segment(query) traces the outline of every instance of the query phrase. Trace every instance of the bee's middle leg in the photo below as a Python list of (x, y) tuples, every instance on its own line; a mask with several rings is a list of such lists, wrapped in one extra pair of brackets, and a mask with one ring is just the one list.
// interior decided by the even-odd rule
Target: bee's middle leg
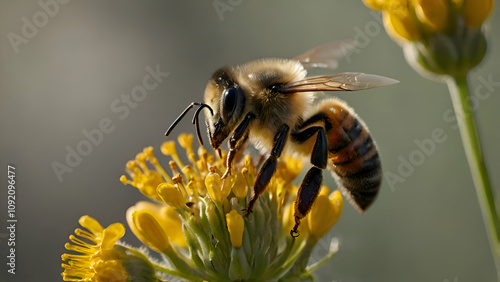
[(264, 163), (257, 176), (254, 186), (254, 192), (252, 197), (246, 209), (244, 209), (245, 213), (244, 216), (248, 216), (252, 211), (253, 207), (258, 199), (259, 196), (264, 192), (277, 168), (277, 161), (280, 156), (282, 152), (287, 139), (288, 134), (289, 130), (289, 126), (285, 124), (280, 127), (280, 128), (275, 136), (274, 141), (273, 147), (270, 155)]
[(228, 143), (229, 151), (226, 162), (226, 170), (222, 177), (222, 179), (226, 178), (231, 172), (233, 160), (238, 150), (247, 142), (248, 138), (248, 134), (247, 129), (250, 123), (256, 116), (252, 113), (248, 113), (243, 120), (235, 130), (232, 136), (229, 138)]
[(322, 174), (322, 170), (326, 168), (328, 159), (328, 148), (326, 132), (324, 128), (319, 126), (313, 126), (315, 127), (310, 127), (300, 132), (292, 133), (293, 139), (297, 142), (302, 143), (316, 135), (316, 139), (314, 145), (310, 160), (313, 167), (308, 171), (301, 184), (298, 191), (297, 199), (295, 203), (295, 211), (294, 216), (295, 220), (295, 224), (293, 228), (290, 232), (291, 236), (295, 237), (299, 236), (298, 227), (300, 225), (301, 219), (305, 217), (309, 212), (319, 193), (323, 179)]

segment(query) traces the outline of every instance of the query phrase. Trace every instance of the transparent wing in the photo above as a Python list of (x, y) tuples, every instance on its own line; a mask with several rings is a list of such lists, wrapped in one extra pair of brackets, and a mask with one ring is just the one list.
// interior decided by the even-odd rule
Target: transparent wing
[(384, 86), (394, 84), (400, 81), (393, 79), (377, 75), (349, 72), (346, 73), (339, 73), (337, 74), (309, 77), (299, 81), (293, 82), (283, 85), (277, 90), (282, 93), (306, 92), (311, 91), (347, 91), (360, 90)]
[(325, 68), (336, 69), (338, 66), (338, 61), (347, 55), (355, 46), (355, 40), (341, 40), (321, 45), (302, 54), (294, 58), (294, 59), (299, 61), (305, 68), (312, 68), (316, 67)]

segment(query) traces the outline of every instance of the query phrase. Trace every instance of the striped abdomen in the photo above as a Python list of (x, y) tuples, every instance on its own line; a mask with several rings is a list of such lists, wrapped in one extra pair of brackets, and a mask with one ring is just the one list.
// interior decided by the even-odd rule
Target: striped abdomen
[(343, 192), (351, 197), (351, 203), (362, 211), (366, 210), (372, 203), (376, 197), (381, 184), (382, 176), (382, 170), (379, 155), (375, 144), (371, 137), (366, 125), (346, 103), (337, 99), (331, 99), (320, 102), (318, 110), (328, 117), (325, 123), (326, 134), (328, 139), (329, 158), (331, 159), (330, 168), (337, 183)]

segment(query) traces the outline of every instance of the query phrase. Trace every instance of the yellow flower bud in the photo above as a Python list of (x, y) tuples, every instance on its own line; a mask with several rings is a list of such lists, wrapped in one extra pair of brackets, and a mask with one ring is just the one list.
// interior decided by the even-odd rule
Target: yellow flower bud
[(205, 184), (207, 188), (210, 198), (215, 202), (221, 203), (224, 199), (226, 199), (229, 194), (231, 190), (231, 185), (227, 185), (230, 183), (223, 183), (229, 181), (223, 181), (220, 176), (216, 173), (210, 172), (205, 179)]
[(244, 227), (244, 222), (243, 217), (234, 210), (231, 210), (231, 212), (227, 213), (226, 216), (227, 225), (230, 236), (230, 239), (232, 244), (234, 248), (238, 249), (241, 247), (242, 243)]
[(431, 30), (435, 32), (439, 32), (444, 30), (448, 24), (449, 14), (449, 10), (448, 1), (444, 0), (418, 0), (415, 4), (415, 12), (417, 17), (419, 21)]
[(240, 172), (238, 172), (235, 178), (237, 179), (235, 181), (231, 188), (233, 192), (236, 196), (238, 198), (244, 198), (247, 196), (248, 188), (244, 175)]
[(385, 28), (390, 37), (394, 40), (399, 43), (403, 43), (406, 41), (412, 41), (420, 39), (420, 34), (413, 20), (409, 14), (401, 13), (392, 13), (388, 11), (383, 11), (383, 20)]
[(160, 183), (157, 188), (157, 192), (158, 196), (162, 199), (162, 201), (173, 208), (178, 209), (179, 209), (185, 206), (186, 200), (183, 196), (181, 192), (173, 185), (169, 183)]
[(479, 28), (482, 24), (487, 18), (493, 9), (494, 5), (494, 0), (464, 0), (463, 15), (466, 25), (473, 28)]
[(172, 243), (181, 247), (186, 247), (186, 242), (182, 232), (182, 222), (177, 212), (172, 208), (166, 205), (153, 203), (145, 201), (141, 201), (127, 210), (126, 216), (128, 224), (133, 233), (145, 243), (147, 242), (143, 240), (144, 236), (141, 235), (141, 230), (138, 228), (134, 218), (133, 214), (138, 212), (150, 214), (168, 237), (167, 241)]
[(171, 247), (168, 238), (165, 232), (158, 222), (151, 214), (143, 210), (138, 211), (133, 211), (130, 216), (131, 222), (128, 223), (134, 233), (140, 240), (151, 248), (159, 252), (164, 252), (172, 248)]
[(311, 209), (310, 214), (309, 212), (308, 227), (310, 236), (317, 240), (324, 236), (333, 227), (340, 217), (343, 205), (343, 200), (341, 195), (338, 190), (333, 192), (330, 196), (330, 198), (325, 195), (319, 195)]

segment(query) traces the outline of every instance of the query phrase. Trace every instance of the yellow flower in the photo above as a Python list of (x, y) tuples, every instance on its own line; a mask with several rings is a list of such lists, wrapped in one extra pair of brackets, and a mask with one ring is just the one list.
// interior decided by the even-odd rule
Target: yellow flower
[[(126, 247), (117, 245), (117, 241), (124, 235), (125, 229), (122, 224), (116, 223), (109, 226), (105, 229), (94, 219), (88, 216), (82, 216), (79, 220), (80, 225), (86, 229), (84, 230), (79, 228), (75, 230), (76, 236), (71, 235), (70, 240), (73, 244), (66, 243), (65, 248), (72, 253), (62, 255), (62, 260), (67, 262), (67, 264), (61, 264), (65, 271), (61, 274), (64, 281), (135, 281), (140, 279), (152, 281), (157, 280), (153, 266), (149, 262), (142, 254), (132, 251)], [(132, 260), (135, 264), (129, 264)]]
[(230, 239), (232, 244), (234, 248), (239, 249), (240, 249), (242, 243), (244, 228), (244, 222), (243, 217), (234, 210), (230, 210), (232, 211), (226, 214), (227, 227), (230, 235)]
[(88, 231), (79, 228), (75, 230), (75, 234), (83, 239), (78, 238), (72, 234), (69, 238), (73, 244), (67, 243), (65, 246), (66, 249), (81, 254), (62, 254), (62, 260), (69, 263), (61, 266), (65, 269), (62, 275), (64, 281), (94, 281), (97, 277), (106, 276), (111, 272), (118, 278), (117, 281), (122, 281), (127, 278), (127, 274), (119, 260), (107, 259), (103, 259), (102, 254), (106, 251), (112, 250), (114, 245), (125, 233), (124, 225), (116, 223), (111, 225), (105, 229), (94, 219), (88, 216), (82, 216), (79, 220), (80, 225), (88, 230)]
[(308, 216), (308, 223), (309, 233), (311, 237), (317, 240), (321, 238), (335, 225), (339, 218), (341, 214), (343, 205), (343, 200), (340, 193), (337, 189), (329, 197), (323, 194), (320, 194), (313, 205), (310, 212)]
[(406, 58), (412, 67), (425, 77), (443, 81), (442, 74), (454, 77), (462, 77), (471, 69), (478, 65), (484, 57), (486, 50), (486, 41), (484, 31), (481, 27), (493, 8), (493, 0), (383, 0), (364, 0), (365, 5), (377, 11), (382, 11), (384, 26), (390, 37), (404, 48)]
[[(119, 177), (122, 183), (134, 186), (156, 203), (143, 201), (128, 209), (126, 217), (129, 226), (133, 233), (148, 247), (163, 254), (167, 264), (141, 263), (134, 263), (129, 259), (126, 264), (135, 265), (137, 269), (153, 270), (188, 281), (243, 281), (278, 280), (287, 281), (310, 275), (306, 268), (312, 249), (318, 240), (309, 240), (307, 216), (303, 220), (299, 230), (303, 231), (299, 238), (292, 238), (289, 234), (290, 226), (289, 222), (294, 220), (293, 209), (293, 200), (298, 188), (291, 183), (300, 173), (304, 165), (301, 160), (284, 155), (276, 173), (253, 207), (253, 212), (245, 219), (238, 212), (247, 207), (257, 174), (257, 170), (250, 156), (246, 156), (243, 164), (235, 162), (233, 172), (224, 179), (220, 176), (226, 169), (225, 159), (227, 152), (222, 151), (222, 157), (216, 157), (200, 146), (196, 154), (192, 147), (193, 135), (181, 135), (178, 139), (181, 146), (186, 152), (190, 164), (185, 165), (180, 161), (174, 142), (165, 142), (161, 148), (162, 153), (173, 158), (169, 163), (171, 174), (167, 173), (153, 153), (153, 147), (146, 147), (134, 160), (127, 163), (126, 170), (128, 176)], [(120, 249), (119, 255), (112, 255), (94, 268), (101, 273), (107, 273), (106, 269), (119, 269), (120, 262), (110, 259), (119, 257), (122, 261), (132, 250), (124, 251)], [(125, 280), (134, 281), (130, 268), (123, 266)], [(329, 191), (325, 187), (320, 194), (326, 197)], [(324, 260), (329, 259), (336, 251), (330, 251)], [(143, 255), (134, 251), (133, 258), (142, 256), (147, 260)], [(157, 281), (155, 278), (142, 281)], [(102, 228), (92, 227), (100, 232)]]

